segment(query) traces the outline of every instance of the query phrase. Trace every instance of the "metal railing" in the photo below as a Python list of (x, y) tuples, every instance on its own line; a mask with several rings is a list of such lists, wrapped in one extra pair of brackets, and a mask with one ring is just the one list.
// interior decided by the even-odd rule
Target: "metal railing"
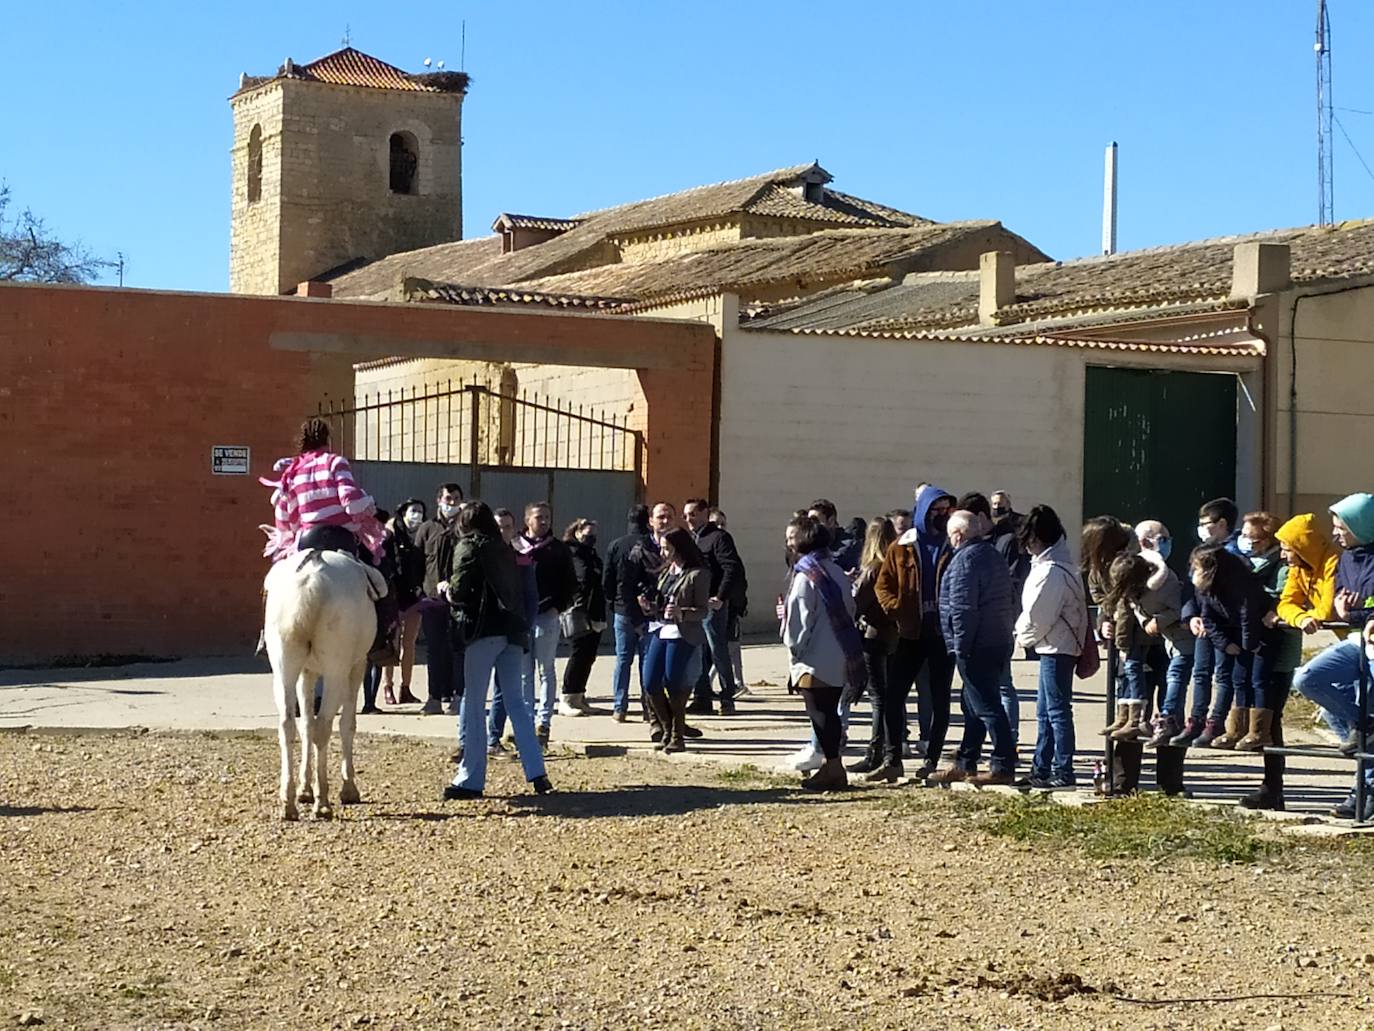
[(480, 383), (445, 383), (365, 394), (346, 403), (322, 402), (317, 413), (329, 423), (336, 445), (350, 458), (358, 460), (480, 465), (500, 467), (634, 472), (639, 479), (643, 465), (643, 434), (628, 426), (628, 418), (547, 397), (501, 394)]

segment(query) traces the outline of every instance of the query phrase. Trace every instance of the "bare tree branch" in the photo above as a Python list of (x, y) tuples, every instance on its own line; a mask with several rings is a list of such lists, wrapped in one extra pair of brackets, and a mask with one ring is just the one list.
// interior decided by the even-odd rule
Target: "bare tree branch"
[(8, 186), (0, 182), (0, 281), (20, 281), (54, 283), (87, 283), (99, 278), (104, 270), (115, 266), (114, 262), (92, 255), (81, 242), (65, 243), (49, 236), (43, 220), (27, 209), (12, 218), (6, 216), (11, 197)]

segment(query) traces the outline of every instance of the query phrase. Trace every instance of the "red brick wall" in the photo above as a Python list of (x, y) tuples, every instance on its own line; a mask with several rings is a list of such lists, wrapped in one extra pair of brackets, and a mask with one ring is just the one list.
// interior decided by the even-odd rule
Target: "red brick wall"
[[(0, 481), (8, 486), (10, 527), (0, 558), (0, 663), (116, 653), (171, 656), (230, 654), (251, 650), (258, 624), (263, 538), (256, 525), (270, 520), (269, 491), (256, 482), (289, 449), (300, 420), (324, 396), (351, 397), (353, 361), (382, 355), (347, 350), (349, 340), (386, 338), (389, 353), (424, 353), (470, 340), (502, 345), (519, 362), (522, 346), (566, 346), (570, 364), (618, 364), (617, 354), (642, 354), (647, 333), (673, 349), (676, 368), (649, 370), (650, 438), (645, 473), (650, 496), (681, 497), (709, 481), (709, 437), (681, 414), (710, 409), (712, 332), (706, 326), (658, 327), (633, 320), (550, 317), (431, 306), (368, 305), (316, 300), (11, 285), (0, 287)], [(251, 476), (212, 476), (209, 451), (214, 444), (248, 445), (252, 450)], [(332, 351), (290, 351), (271, 346), (276, 332), (348, 334)]]

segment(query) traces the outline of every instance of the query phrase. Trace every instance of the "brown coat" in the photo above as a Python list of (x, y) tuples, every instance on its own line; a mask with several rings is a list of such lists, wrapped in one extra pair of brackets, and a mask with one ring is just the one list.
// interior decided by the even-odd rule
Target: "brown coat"
[(922, 623), (921, 577), (917, 544), (905, 545), (893, 543), (889, 548), (874, 583), (874, 593), (884, 612), (895, 621), (901, 638), (913, 640), (920, 638)]

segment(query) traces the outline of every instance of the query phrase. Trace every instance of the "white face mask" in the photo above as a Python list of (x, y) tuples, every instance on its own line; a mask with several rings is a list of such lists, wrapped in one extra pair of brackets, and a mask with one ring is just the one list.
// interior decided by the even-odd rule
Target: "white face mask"
[(412, 530), (416, 528), (423, 522), (423, 514), (418, 509), (413, 509), (406, 512), (403, 522), (406, 527)]
[(442, 517), (447, 518), (451, 518), (457, 513), (459, 506), (456, 504), (442, 503), (438, 507)]
[(1254, 551), (1254, 541), (1250, 538), (1243, 535), (1237, 539), (1237, 547), (1242, 555), (1251, 555)]
[(1197, 527), (1197, 533), (1199, 540), (1203, 543), (1207, 543), (1211, 541), (1211, 536), (1210, 527), (1200, 523)]

